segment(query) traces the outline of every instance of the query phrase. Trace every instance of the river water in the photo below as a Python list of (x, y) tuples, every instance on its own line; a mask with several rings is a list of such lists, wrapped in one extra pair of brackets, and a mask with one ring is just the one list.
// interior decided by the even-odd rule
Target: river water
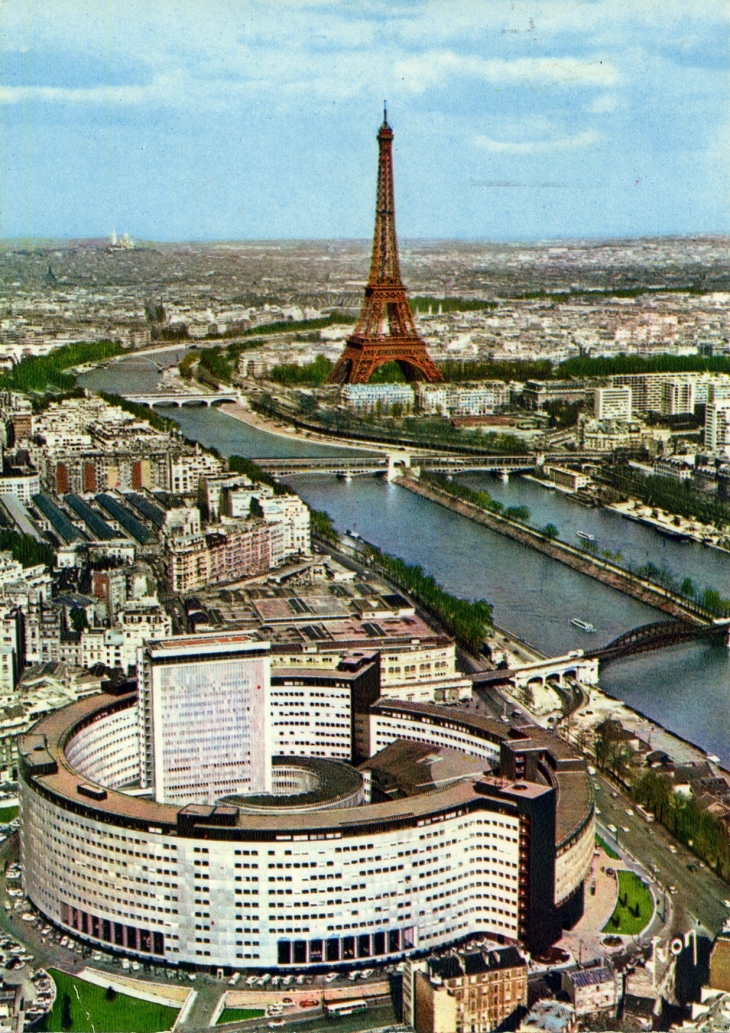
[[(346, 483), (330, 476), (298, 476), (290, 481), (310, 505), (328, 512), (339, 530), (354, 529), (373, 543), (411, 563), (419, 563), (447, 589), (460, 597), (485, 599), (493, 605), (495, 621), (547, 653), (557, 655), (572, 649), (607, 643), (621, 633), (639, 625), (666, 618), (663, 614), (567, 567), (382, 479), (362, 477)], [(730, 764), (730, 649), (698, 643), (642, 655), (608, 665), (601, 673), (602, 688)], [(523, 478), (512, 478), (507, 485), (488, 475), (468, 475), (465, 480), (508, 505), (527, 505), (534, 525), (555, 524), (564, 540), (577, 545), (576, 530), (594, 534), (599, 550), (621, 551), (625, 562), (637, 566), (650, 561), (680, 578), (690, 577), (699, 589), (710, 586), (730, 597), (730, 555), (692, 543), (681, 545), (610, 511), (586, 509)], [(163, 409), (178, 422), (186, 435), (225, 454), (237, 453), (254, 457), (337, 455), (342, 449), (279, 437), (252, 428), (215, 409)], [(160, 373), (156, 366), (134, 357), (80, 378), (86, 386), (126, 393), (152, 390)], [(578, 616), (597, 627), (594, 636), (577, 630), (569, 621)]]

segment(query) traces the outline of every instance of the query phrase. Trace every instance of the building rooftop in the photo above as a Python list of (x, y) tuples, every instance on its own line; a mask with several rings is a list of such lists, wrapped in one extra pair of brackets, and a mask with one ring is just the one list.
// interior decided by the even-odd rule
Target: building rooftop
[(359, 771), (370, 771), (374, 789), (391, 800), (425, 793), (464, 778), (481, 779), (485, 772), (486, 762), (480, 758), (475, 758), (459, 751), (404, 739), (400, 739), (392, 743), (361, 765)]
[(525, 966), (525, 961), (515, 945), (501, 948), (496, 947), (482, 950), (454, 951), (443, 956), (430, 959), (428, 964), (430, 973), (444, 980), (457, 979), (463, 976), (479, 975), (487, 972)]
[(574, 1016), (574, 1010), (570, 1005), (554, 1000), (537, 1002), (519, 1026), (519, 1033), (531, 1033), (539, 1031), (543, 1033), (565, 1033), (573, 1028)]
[(596, 968), (585, 969), (566, 973), (566, 978), (577, 988), (581, 988), (609, 982), (612, 983), (616, 980), (613, 973), (608, 967), (598, 967)]

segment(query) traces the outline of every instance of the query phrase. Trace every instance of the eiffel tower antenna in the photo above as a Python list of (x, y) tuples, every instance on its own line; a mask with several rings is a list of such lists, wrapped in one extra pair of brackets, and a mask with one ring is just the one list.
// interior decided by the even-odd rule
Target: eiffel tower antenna
[(387, 362), (396, 361), (409, 382), (420, 380), (439, 382), (443, 380), (441, 372), (433, 361), (417, 331), (401, 276), (395, 221), (392, 148), (393, 132), (387, 121), (387, 106), (384, 101), (384, 119), (377, 136), (379, 147), (378, 180), (375, 222), (369, 277), (358, 322), (329, 378), (330, 383), (367, 383), (375, 370)]

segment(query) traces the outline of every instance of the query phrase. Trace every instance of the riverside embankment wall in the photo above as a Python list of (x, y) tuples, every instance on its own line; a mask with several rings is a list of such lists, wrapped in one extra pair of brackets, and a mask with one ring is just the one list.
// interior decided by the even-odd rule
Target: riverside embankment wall
[(713, 622), (711, 615), (671, 592), (631, 573), (608, 561), (590, 555), (565, 543), (547, 538), (534, 529), (486, 511), (477, 506), (449, 494), (430, 483), (409, 477), (400, 477), (396, 483), (417, 494), (540, 552), (576, 570), (663, 612), (682, 621), (706, 626)]

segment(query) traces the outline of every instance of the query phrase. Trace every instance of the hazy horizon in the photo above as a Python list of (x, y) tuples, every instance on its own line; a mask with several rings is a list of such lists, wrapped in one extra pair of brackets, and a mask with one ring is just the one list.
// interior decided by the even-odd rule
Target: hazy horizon
[[(435, 243), (472, 244), (500, 246), (508, 245), (532, 247), (558, 245), (591, 245), (658, 240), (673, 240), (726, 239), (730, 242), (730, 232), (723, 232), (644, 234), (640, 235), (526, 238), (448, 237), (405, 237), (399, 234), (398, 239), (401, 246)], [(372, 237), (294, 237), (168, 238), (137, 238), (129, 234), (135, 249), (158, 245), (236, 245), (259, 244), (361, 244), (370, 248)], [(0, 237), (0, 246), (11, 244), (29, 244), (54, 246), (66, 244), (110, 245), (110, 234), (100, 235), (91, 234), (73, 237), (51, 237), (42, 235), (23, 237)]]

